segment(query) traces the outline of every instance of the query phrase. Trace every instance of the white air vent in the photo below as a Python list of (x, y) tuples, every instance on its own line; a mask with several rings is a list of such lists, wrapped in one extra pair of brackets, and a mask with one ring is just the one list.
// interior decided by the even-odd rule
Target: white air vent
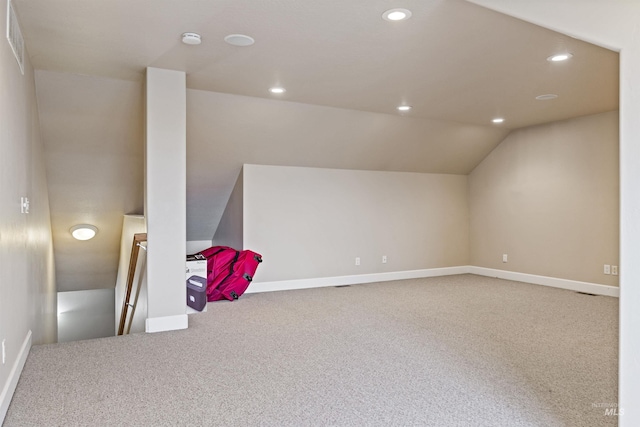
[(24, 41), (16, 15), (12, 5), (11, 0), (8, 0), (7, 5), (7, 38), (19, 65), (22, 74), (24, 75)]

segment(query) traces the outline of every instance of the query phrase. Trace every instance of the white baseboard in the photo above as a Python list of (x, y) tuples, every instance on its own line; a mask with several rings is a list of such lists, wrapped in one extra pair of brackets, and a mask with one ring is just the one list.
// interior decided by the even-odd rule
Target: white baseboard
[(245, 293), (253, 293), (324, 287), (346, 285), (369, 283), (397, 280), (431, 277), (461, 274), (468, 273), (468, 266), (462, 266), (460, 267), (450, 267), (427, 269), (391, 272), (365, 274), (359, 275), (341, 276), (318, 278), (300, 279), (280, 281), (262, 282), (253, 282)]
[(188, 316), (185, 312), (185, 314), (161, 317), (149, 318), (146, 319), (145, 328), (145, 332), (150, 333), (186, 329), (188, 328)]
[(472, 266), (451, 267), (367, 274), (318, 278), (300, 279), (280, 281), (262, 282), (253, 282), (245, 293), (254, 293), (323, 287), (369, 283), (397, 280), (432, 277), (461, 274), (473, 274), (553, 287), (606, 296), (619, 297), (619, 287), (550, 277)]
[(9, 407), (12, 398), (16, 388), (30, 350), (32, 342), (32, 332), (29, 330), (16, 359), (10, 372), (9, 376), (0, 396), (0, 425), (2, 425)]
[(619, 297), (619, 287), (605, 285), (544, 276), (494, 269), (472, 266), (468, 266), (468, 273), (485, 276), (528, 283), (565, 289), (593, 294), (606, 296)]

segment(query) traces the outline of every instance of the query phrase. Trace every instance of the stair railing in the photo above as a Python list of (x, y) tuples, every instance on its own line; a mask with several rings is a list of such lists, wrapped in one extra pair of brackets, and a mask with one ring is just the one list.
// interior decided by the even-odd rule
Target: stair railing
[[(141, 280), (138, 281), (135, 299), (133, 305), (130, 301), (136, 269), (138, 262), (139, 249), (141, 248), (146, 251), (146, 247), (142, 245), (143, 242), (147, 242), (147, 233), (138, 233), (133, 235), (133, 242), (129, 266), (125, 292), (117, 335), (121, 335), (129, 333), (134, 314), (137, 301), (140, 290)], [(125, 333), (125, 328), (129, 306), (132, 309), (130, 317), (129, 325)]]

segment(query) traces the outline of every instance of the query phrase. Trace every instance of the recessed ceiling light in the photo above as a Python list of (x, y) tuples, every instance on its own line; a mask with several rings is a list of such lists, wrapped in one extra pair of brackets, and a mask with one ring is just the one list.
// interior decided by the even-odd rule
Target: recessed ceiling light
[(554, 94), (543, 94), (545, 95), (540, 95), (535, 97), (536, 100), (542, 100), (540, 101), (548, 100), (552, 100), (558, 98), (558, 95)]
[(410, 110), (411, 110), (412, 107), (408, 105), (402, 105), (397, 107), (397, 110), (402, 112), (406, 112)]
[(412, 12), (410, 10), (401, 8), (396, 8), (385, 11), (381, 17), (388, 21), (400, 21), (408, 19), (412, 16)]
[(570, 59), (573, 55), (570, 53), (564, 53), (560, 54), (556, 54), (548, 57), (546, 61), (553, 62), (559, 62), (564, 61)]
[(285, 92), (286, 91), (284, 88), (280, 87), (272, 87), (268, 90), (273, 94), (281, 94)]
[(95, 226), (87, 224), (78, 224), (80, 225), (73, 226), (70, 230), (73, 237), (78, 240), (90, 240), (96, 235), (98, 230)]
[(493, 121), (492, 122), (496, 124), (502, 123), (504, 122), (504, 118), (495, 118), (491, 120)]
[(244, 47), (249, 46), (255, 43), (255, 40), (251, 37), (246, 35), (240, 34), (231, 34), (224, 37), (224, 41), (229, 44), (235, 46)]
[(182, 41), (184, 44), (193, 45), (197, 45), (201, 44), (201, 37), (199, 34), (191, 32), (186, 32), (182, 34)]

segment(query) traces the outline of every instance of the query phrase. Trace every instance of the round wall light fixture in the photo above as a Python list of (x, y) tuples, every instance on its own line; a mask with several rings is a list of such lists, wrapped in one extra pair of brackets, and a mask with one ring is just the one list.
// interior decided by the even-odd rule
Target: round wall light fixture
[(269, 90), (270, 93), (275, 94), (282, 94), (287, 91), (282, 87), (271, 87)]
[(409, 105), (401, 105), (397, 107), (397, 110), (401, 112), (406, 112), (410, 111), (412, 107)]
[(492, 119), (492, 121), (494, 124), (499, 124), (504, 122), (504, 118), (496, 118)]
[(89, 240), (93, 238), (97, 234), (98, 230), (95, 226), (87, 224), (79, 224), (71, 227), (70, 231), (73, 237), (78, 240)]

